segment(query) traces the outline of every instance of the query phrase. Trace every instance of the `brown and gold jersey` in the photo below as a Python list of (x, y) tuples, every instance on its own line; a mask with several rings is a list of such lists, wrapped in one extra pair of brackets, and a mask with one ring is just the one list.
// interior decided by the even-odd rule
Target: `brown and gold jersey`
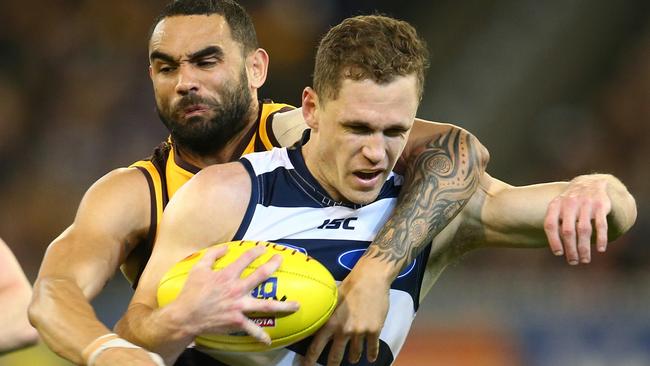
[[(173, 143), (169, 140), (160, 144), (149, 158), (135, 162), (131, 166), (141, 171), (147, 179), (151, 197), (151, 221), (149, 231), (145, 240), (132, 250), (121, 268), (123, 273), (135, 288), (139, 278), (151, 254), (157, 230), (164, 208), (178, 189), (201, 169), (182, 160), (178, 155)], [(241, 156), (253, 152), (265, 151), (280, 146), (273, 133), (272, 124), (274, 114), (278, 112), (284, 112), (295, 108), (290, 105), (261, 100), (259, 114), (255, 127), (250, 130), (249, 134), (233, 155), (232, 160), (236, 160)]]

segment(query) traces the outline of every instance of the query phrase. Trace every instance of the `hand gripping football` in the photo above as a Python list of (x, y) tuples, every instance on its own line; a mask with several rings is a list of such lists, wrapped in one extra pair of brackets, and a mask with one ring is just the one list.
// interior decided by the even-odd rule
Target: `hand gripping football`
[[(250, 317), (270, 335), (272, 343), (268, 346), (245, 334), (204, 334), (194, 339), (197, 345), (213, 349), (229, 351), (264, 351), (287, 346), (312, 334), (325, 323), (335, 308), (337, 300), (337, 286), (331, 274), (321, 263), (297, 250), (277, 244), (251, 241), (236, 241), (220, 244), (229, 246), (227, 253), (215, 262), (212, 268), (216, 270), (222, 269), (234, 261), (247, 250), (259, 245), (267, 246), (268, 250), (248, 266), (242, 273), (242, 277), (246, 277), (275, 254), (281, 255), (283, 260), (279, 268), (264, 282), (254, 289), (251, 295), (258, 298), (286, 301), (297, 301), (301, 307), (294, 313), (277, 317)], [(190, 270), (209, 248), (194, 253), (177, 263), (163, 277), (159, 285), (157, 296), (159, 307), (165, 306), (177, 297), (184, 285)]]

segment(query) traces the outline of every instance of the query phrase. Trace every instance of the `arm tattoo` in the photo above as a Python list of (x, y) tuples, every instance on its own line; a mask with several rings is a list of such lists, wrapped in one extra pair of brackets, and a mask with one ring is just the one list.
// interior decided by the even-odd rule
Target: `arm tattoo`
[(480, 147), (467, 132), (457, 129), (452, 130), (427, 143), (423, 151), (410, 159), (405, 177), (405, 183), (400, 193), (395, 210), (364, 255), (386, 261), (401, 268), (410, 263), (432, 240), (463, 208), (478, 187), (479, 179), (485, 168), (485, 163), (481, 158)]

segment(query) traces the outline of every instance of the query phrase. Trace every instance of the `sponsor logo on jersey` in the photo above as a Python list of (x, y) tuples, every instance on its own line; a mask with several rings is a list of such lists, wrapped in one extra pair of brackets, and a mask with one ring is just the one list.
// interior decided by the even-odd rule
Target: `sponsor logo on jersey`
[[(354, 250), (346, 251), (338, 257), (338, 263), (343, 267), (349, 270), (351, 270), (366, 250), (367, 249), (356, 249)], [(414, 268), (417, 261), (416, 258), (411, 264), (401, 271), (397, 278), (401, 278), (408, 275)]]
[(356, 228), (352, 224), (352, 222), (357, 220), (357, 217), (351, 217), (349, 218), (331, 219), (327, 219), (316, 229), (336, 229), (353, 230)]

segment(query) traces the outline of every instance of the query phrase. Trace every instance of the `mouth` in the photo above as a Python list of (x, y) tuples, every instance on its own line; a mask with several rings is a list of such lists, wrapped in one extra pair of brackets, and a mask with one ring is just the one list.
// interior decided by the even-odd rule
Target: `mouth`
[(206, 105), (200, 104), (194, 104), (196, 105), (191, 105), (183, 109), (183, 116), (186, 118), (192, 117), (198, 115), (200, 115), (208, 111), (209, 111), (209, 109)]
[(370, 188), (374, 187), (378, 182), (378, 181), (384, 172), (381, 168), (377, 170), (361, 170), (352, 173), (357, 179), (362, 186), (366, 186)]

